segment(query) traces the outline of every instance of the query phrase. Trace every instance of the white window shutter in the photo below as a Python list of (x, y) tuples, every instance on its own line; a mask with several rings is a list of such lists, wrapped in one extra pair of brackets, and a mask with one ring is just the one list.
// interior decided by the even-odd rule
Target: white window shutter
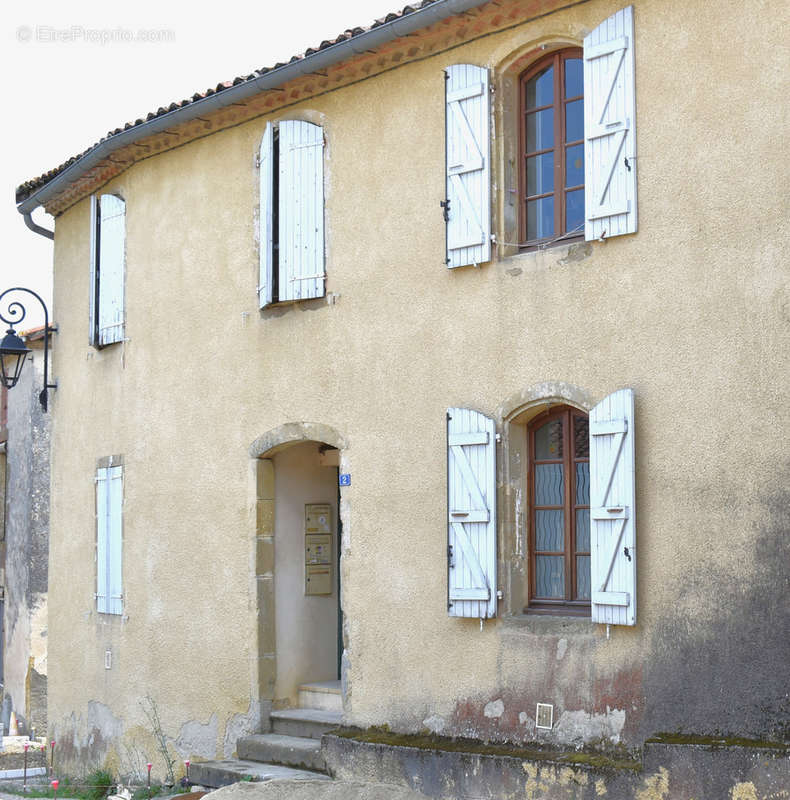
[(496, 485), (496, 438), (494, 421), (480, 413), (470, 409), (452, 408), (447, 411), (448, 551), (448, 614), (457, 617), (488, 618), (496, 616), (497, 606)]
[(274, 262), (273, 241), (273, 221), (274, 217), (273, 198), (274, 153), (273, 144), (273, 127), (271, 123), (267, 123), (261, 143), (259, 164), (260, 196), (259, 239), (260, 255), (260, 270), (258, 291), (259, 307), (263, 307), (271, 303), (273, 299), (273, 266)]
[(449, 268), (488, 262), (491, 256), (490, 186), (490, 149), (489, 74), (485, 68), (467, 64), (449, 66), (445, 71), (446, 110), (446, 209), (446, 261)]
[(633, 7), (629, 6), (617, 12), (592, 31), (584, 40), (585, 182), (585, 237), (586, 241), (637, 232), (637, 205), (634, 42)]
[(125, 225), (125, 201), (119, 197), (109, 194), (103, 194), (99, 200), (99, 214), (98, 281), (99, 285), (98, 298), (98, 345), (105, 345), (124, 340), (124, 281), (126, 240)]
[(98, 613), (122, 614), (123, 607), (122, 582), (122, 512), (123, 492), (122, 466), (97, 469), (96, 484), (97, 543), (96, 555), (97, 571), (97, 609)]
[(96, 483), (97, 547), (96, 551), (97, 581), (96, 595), (97, 599), (97, 612), (102, 613), (108, 613), (108, 593), (107, 589), (108, 563), (108, 513), (109, 507), (108, 484), (108, 469), (101, 468), (97, 470)]
[(90, 281), (89, 304), (89, 345), (98, 346), (97, 296), (98, 264), (98, 240), (99, 198), (91, 195), (90, 202)]
[(592, 409), (589, 416), (590, 454), (591, 579), (592, 620), (601, 623), (624, 625), (636, 625), (636, 573), (635, 498), (634, 396), (633, 389), (621, 389), (608, 396)]
[(108, 505), (109, 509), (108, 518), (108, 553), (107, 612), (113, 614), (122, 614), (122, 502), (123, 498), (122, 479), (122, 466), (108, 468)]
[(324, 204), (323, 181), (323, 130), (320, 126), (300, 120), (284, 120), (279, 123), (279, 273), (278, 300), (285, 301), (321, 297), (324, 293)]

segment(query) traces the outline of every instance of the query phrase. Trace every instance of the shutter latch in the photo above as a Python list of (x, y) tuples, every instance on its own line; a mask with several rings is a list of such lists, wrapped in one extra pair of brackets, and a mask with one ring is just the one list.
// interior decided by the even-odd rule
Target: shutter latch
[(443, 210), (443, 217), (445, 222), (449, 222), (450, 198), (440, 201), (440, 206)]

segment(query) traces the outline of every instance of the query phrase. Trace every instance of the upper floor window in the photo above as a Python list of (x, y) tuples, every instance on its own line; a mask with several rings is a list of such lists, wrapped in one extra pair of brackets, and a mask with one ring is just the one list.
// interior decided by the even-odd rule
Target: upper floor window
[[(598, 241), (637, 231), (636, 124), (634, 35), (633, 7), (627, 6), (603, 21), (585, 36), (582, 48), (557, 50), (541, 58), (522, 74), (520, 57), (504, 72), (505, 81), (482, 65), (449, 64), (444, 71), (445, 110), (445, 187), (441, 207), (446, 225), (445, 262), (449, 268), (486, 263), (492, 256), (491, 241), (496, 241), (499, 256), (507, 256), (524, 247), (537, 248), (576, 237)], [(492, 132), (499, 123), (503, 131), (499, 153), (492, 146)], [(492, 114), (491, 85), (500, 91), (500, 112)], [(493, 181), (492, 158), (501, 158), (502, 181)], [(492, 203), (492, 188), (496, 187), (503, 194)]]
[(520, 241), (529, 244), (537, 244), (552, 238), (582, 236), (584, 232), (584, 181), (584, 76), (582, 50), (575, 48), (554, 53), (538, 62), (523, 74), (520, 81), (521, 123), (520, 137), (522, 158), (521, 176)]
[(91, 197), (91, 276), (90, 299), (90, 344), (99, 347), (123, 340), (125, 316), (124, 299), (124, 281), (126, 244), (125, 201), (120, 197), (110, 193)]
[(260, 308), (272, 303), (320, 297), (325, 293), (324, 243), (323, 130), (320, 126), (301, 120), (283, 120), (276, 124), (267, 123), (260, 149), (260, 277), (258, 291)]

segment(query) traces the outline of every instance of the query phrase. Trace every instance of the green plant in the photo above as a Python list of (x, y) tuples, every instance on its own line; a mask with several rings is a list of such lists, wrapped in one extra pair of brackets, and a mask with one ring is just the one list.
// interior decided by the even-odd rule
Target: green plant
[(114, 777), (108, 770), (97, 769), (87, 774), (84, 780), (85, 796), (87, 800), (103, 800), (107, 795), (110, 789), (115, 783)]
[(146, 695), (144, 699), (140, 701), (140, 705), (150, 725), (157, 744), (158, 749), (164, 762), (168, 779), (169, 785), (175, 785), (176, 781), (174, 771), (175, 760), (171, 757), (168, 747), (167, 738), (163, 731), (156, 703), (150, 695)]

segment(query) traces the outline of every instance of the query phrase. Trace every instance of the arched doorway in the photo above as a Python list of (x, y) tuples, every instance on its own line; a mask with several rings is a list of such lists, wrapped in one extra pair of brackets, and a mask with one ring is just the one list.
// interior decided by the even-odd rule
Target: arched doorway
[[(258, 438), (249, 449), (255, 465), (256, 491), (256, 581), (258, 608), (259, 699), (271, 702), (275, 708), (340, 701), (340, 665), (343, 651), (340, 573), (341, 529), (338, 483), (339, 455), (346, 442), (330, 427), (306, 423), (289, 423)], [(324, 698), (321, 693), (335, 696)]]

